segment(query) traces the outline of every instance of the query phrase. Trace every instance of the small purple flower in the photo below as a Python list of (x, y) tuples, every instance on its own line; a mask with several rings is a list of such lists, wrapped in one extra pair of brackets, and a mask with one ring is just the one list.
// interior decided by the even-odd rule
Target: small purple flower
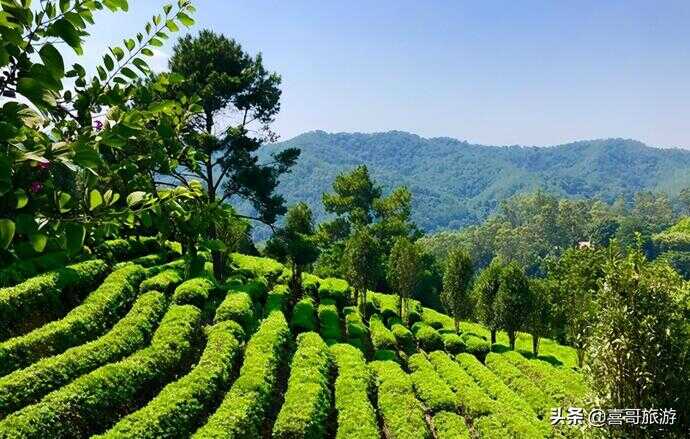
[(38, 162), (38, 166), (37, 164), (38, 169), (42, 170), (46, 170), (50, 168), (50, 162), (48, 161), (44, 162)]
[(35, 182), (32, 182), (29, 189), (31, 193), (36, 193), (40, 192), (43, 188), (43, 184), (42, 183), (38, 181), (33, 181)]
[(102, 130), (103, 126), (103, 122), (99, 120), (96, 120), (95, 123), (95, 129), (98, 131)]

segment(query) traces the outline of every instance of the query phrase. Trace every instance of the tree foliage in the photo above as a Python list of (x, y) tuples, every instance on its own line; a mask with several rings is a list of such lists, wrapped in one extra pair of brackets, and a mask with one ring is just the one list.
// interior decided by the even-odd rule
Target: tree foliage
[(454, 318), (456, 333), (459, 329), (459, 323), (460, 319), (468, 319), (472, 316), (473, 310), (473, 305), (472, 298), (470, 293), (473, 274), (473, 266), (472, 261), (468, 253), (463, 248), (458, 248), (451, 252), (447, 260), (443, 278), (443, 290), (441, 296), (441, 300), (448, 314)]
[(367, 296), (367, 290), (373, 289), (377, 280), (381, 275), (379, 271), (380, 267), (380, 253), (376, 242), (367, 228), (359, 228), (346, 242), (342, 263), (342, 269), (345, 274), (346, 279), (354, 290), (354, 300), (356, 305), (361, 294), (361, 313), (365, 316), (365, 311)]
[(494, 259), (488, 266), (479, 273), (473, 287), (473, 293), (476, 303), (476, 313), (478, 320), (484, 324), (491, 332), (491, 343), (496, 343), (496, 332), (500, 327), (500, 321), (496, 309), (496, 298), (498, 294), (501, 283), (502, 277), (503, 266), (499, 259)]
[(534, 305), (534, 300), (527, 277), (517, 263), (511, 261), (502, 271), (500, 285), (495, 300), (494, 309), (501, 328), (507, 331), (511, 350), (515, 348), (516, 332), (526, 329), (529, 323), (529, 319)]
[(387, 279), (393, 290), (400, 297), (398, 302), (399, 308), (398, 313), (401, 318), (405, 319), (407, 311), (407, 301), (416, 289), (418, 285), (422, 268), (422, 256), (419, 247), (405, 236), (397, 239), (393, 246), (388, 260), (387, 271)]

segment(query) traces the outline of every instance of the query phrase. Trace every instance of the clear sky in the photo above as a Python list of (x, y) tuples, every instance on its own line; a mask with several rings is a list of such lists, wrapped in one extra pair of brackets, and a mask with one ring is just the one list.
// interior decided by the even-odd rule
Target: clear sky
[[(265, 65), (283, 76), (282, 110), (274, 128), (284, 140), (309, 130), (372, 132), (403, 129), (427, 137), (448, 136), (483, 144), (551, 145), (575, 140), (608, 137), (634, 138), (655, 146), (690, 147), (690, 1), (599, 0), (595, 1), (401, 1), (241, 1), (195, 0), (197, 25), (191, 31), (207, 27), (238, 40), (250, 53), (263, 52)], [(89, 59), (96, 60), (108, 44), (141, 30), (145, 22), (162, 4), (153, 0), (132, 0), (129, 14), (101, 14), (86, 47)], [(158, 54), (155, 64), (163, 69), (170, 44)]]

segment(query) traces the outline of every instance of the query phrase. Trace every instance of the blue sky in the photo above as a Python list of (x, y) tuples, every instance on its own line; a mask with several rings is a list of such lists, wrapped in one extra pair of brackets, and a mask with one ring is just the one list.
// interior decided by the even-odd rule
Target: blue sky
[[(206, 27), (238, 40), (250, 53), (263, 52), (265, 65), (283, 76), (282, 110), (274, 127), (284, 140), (308, 130), (376, 132), (398, 129), (429, 137), (448, 136), (483, 144), (551, 145), (575, 140), (608, 137), (634, 138), (655, 146), (690, 147), (690, 2), (686, 1), (377, 1), (233, 1), (197, 0), (196, 25), (191, 32)], [(136, 33), (162, 4), (154, 0), (133, 0), (129, 14), (100, 14), (87, 45), (87, 64), (98, 59), (109, 44)], [(154, 64), (164, 69), (170, 44), (159, 51)]]

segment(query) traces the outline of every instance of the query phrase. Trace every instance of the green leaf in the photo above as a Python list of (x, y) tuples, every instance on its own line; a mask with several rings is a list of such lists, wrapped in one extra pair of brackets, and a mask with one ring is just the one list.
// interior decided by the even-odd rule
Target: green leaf
[(124, 40), (125, 47), (130, 51), (132, 51), (136, 45), (135, 41), (132, 39), (128, 39)]
[(68, 10), (69, 10), (70, 4), (70, 0), (60, 0), (59, 4), (60, 10), (63, 14), (64, 13)]
[(0, 158), (0, 196), (1, 196), (8, 192), (12, 188), (11, 171), (11, 163), (9, 157), (2, 155)]
[(121, 70), (121, 74), (122, 74), (130, 79), (135, 79), (137, 78), (137, 74), (134, 71), (127, 67), (123, 67)]
[(155, 55), (154, 54), (153, 51), (148, 48), (143, 48), (141, 51), (141, 53), (145, 55), (150, 57)]
[(16, 222), (16, 229), (17, 233), (25, 235), (30, 235), (37, 232), (38, 228), (34, 217), (29, 214), (24, 213), (16, 216), (15, 220)]
[(156, 38), (152, 38), (149, 42), (149, 44), (155, 47), (162, 47), (163, 45), (162, 41)]
[(165, 26), (172, 32), (178, 32), (179, 30), (179, 28), (173, 20), (167, 20)]
[(67, 249), (70, 254), (74, 254), (78, 253), (81, 249), (83, 245), (85, 238), (86, 231), (83, 225), (74, 223), (69, 223), (65, 225), (65, 229), (66, 243)]
[(81, 39), (79, 33), (75, 28), (74, 25), (64, 18), (61, 18), (53, 23), (48, 29), (46, 33), (50, 36), (55, 36), (60, 38), (64, 41), (75, 50), (81, 47)]
[(20, 209), (26, 206), (27, 205), (29, 200), (27, 195), (25, 191), (24, 190), (20, 188), (21, 189), (17, 189), (14, 193), (17, 200), (16, 209)]
[(39, 55), (41, 59), (44, 64), (53, 75), (56, 79), (60, 79), (64, 77), (64, 70), (65, 68), (63, 59), (61, 55), (57, 49), (50, 43), (46, 43), (39, 51)]
[(101, 163), (101, 159), (100, 155), (97, 150), (90, 145), (80, 143), (74, 146), (74, 154), (73, 159), (74, 163), (85, 168), (97, 168)]
[(7, 249), (13, 238), (15, 233), (15, 223), (8, 219), (0, 219), (0, 248)]
[(146, 194), (145, 192), (141, 191), (137, 191), (130, 193), (127, 197), (127, 203), (129, 207), (132, 207), (140, 203), (144, 198)]
[(116, 46), (110, 48), (111, 51), (118, 61), (122, 60), (124, 58), (125, 54), (122, 48)]
[(37, 253), (43, 252), (46, 246), (48, 238), (46, 234), (40, 233), (35, 233), (30, 236), (30, 241), (33, 248)]
[(92, 211), (94, 210), (103, 204), (103, 199), (101, 193), (96, 189), (92, 189), (89, 194), (89, 210)]
[(112, 71), (114, 67), (114, 62), (111, 56), (107, 54), (105, 54), (103, 58), (104, 59), (104, 63), (108, 71)]
[(163, 11), (164, 9), (165, 14), (169, 14), (173, 7), (171, 4), (167, 4), (163, 6)]
[(71, 195), (65, 192), (60, 192), (58, 196), (58, 206), (61, 213), (65, 213), (69, 211), (71, 209), (67, 207), (67, 206), (69, 202), (70, 202), (72, 198)]
[(177, 19), (184, 25), (188, 27), (189, 27), (193, 26), (195, 22), (193, 19), (183, 12), (179, 12), (177, 15)]

